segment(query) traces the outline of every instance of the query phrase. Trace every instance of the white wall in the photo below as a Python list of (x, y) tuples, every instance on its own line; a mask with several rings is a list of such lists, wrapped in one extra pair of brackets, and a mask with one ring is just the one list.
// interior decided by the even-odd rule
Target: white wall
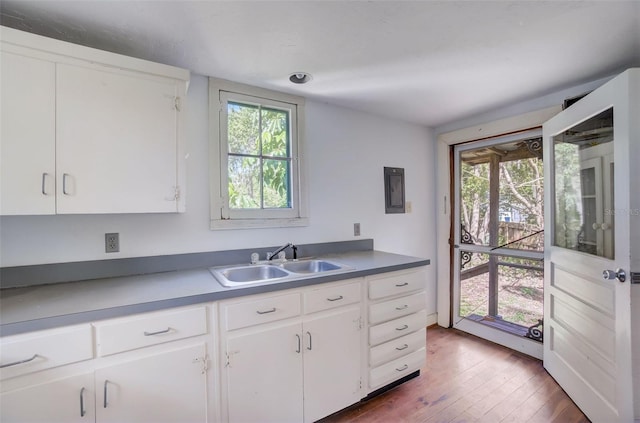
[[(222, 250), (279, 245), (289, 241), (299, 244), (348, 240), (353, 239), (353, 222), (361, 223), (361, 237), (374, 239), (374, 247), (378, 250), (435, 259), (435, 221), (432, 200), (435, 185), (433, 180), (435, 143), (432, 132), (426, 128), (370, 115), (352, 110), (311, 101), (307, 102), (306, 131), (311, 225), (304, 228), (216, 231), (209, 230), (208, 141), (207, 78), (193, 74), (188, 94), (187, 147), (188, 153), (187, 212), (182, 214), (29, 216), (8, 216), (0, 218), (0, 267), (11, 266)], [(385, 215), (384, 210), (383, 166), (405, 167), (406, 199), (412, 202), (413, 213), (398, 215)], [(104, 234), (108, 232), (120, 232), (121, 253), (104, 254)], [(432, 282), (433, 295), (435, 299), (435, 282)]]

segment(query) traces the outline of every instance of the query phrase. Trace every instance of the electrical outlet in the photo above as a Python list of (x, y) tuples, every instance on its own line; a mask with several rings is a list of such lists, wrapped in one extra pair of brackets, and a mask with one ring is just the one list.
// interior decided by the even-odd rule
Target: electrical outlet
[(119, 233), (106, 233), (105, 236), (105, 251), (106, 253), (110, 253), (119, 252)]
[(354, 223), (354, 236), (360, 236), (360, 223)]

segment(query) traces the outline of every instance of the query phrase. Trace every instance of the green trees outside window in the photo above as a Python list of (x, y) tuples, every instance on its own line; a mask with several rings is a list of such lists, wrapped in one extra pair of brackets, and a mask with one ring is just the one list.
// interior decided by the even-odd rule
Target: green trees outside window
[(230, 209), (252, 209), (291, 208), (291, 128), (289, 111), (255, 105), (229, 101), (227, 105), (228, 125), (228, 183), (229, 205)]

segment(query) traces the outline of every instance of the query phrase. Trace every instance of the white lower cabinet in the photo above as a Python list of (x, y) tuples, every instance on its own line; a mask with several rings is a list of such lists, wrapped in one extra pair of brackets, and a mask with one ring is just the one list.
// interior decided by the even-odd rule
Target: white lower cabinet
[(16, 422), (45, 423), (78, 423), (95, 422), (95, 403), (93, 385), (93, 372), (46, 382), (7, 392), (0, 395), (0, 419), (3, 423)]
[(368, 344), (369, 348), (368, 367), (368, 392), (371, 393), (421, 369), (426, 360), (426, 296), (425, 291), (426, 277), (424, 268), (420, 267), (415, 269), (410, 269), (371, 276), (367, 278), (368, 322)]
[(206, 354), (206, 345), (202, 343), (197, 345), (189, 346), (170, 351), (161, 352), (96, 370), (95, 375), (96, 409), (96, 422), (105, 423), (140, 422), (169, 423), (191, 423), (207, 421), (207, 384), (204, 358)]
[(303, 418), (303, 373), (300, 335), (302, 327), (299, 321), (265, 328), (259, 331), (227, 338), (227, 379), (228, 413), (229, 422), (301, 422)]
[(320, 317), (305, 321), (303, 325), (304, 349), (304, 422), (313, 422), (361, 400), (361, 373), (360, 306), (354, 306), (336, 312), (326, 317)]
[[(262, 295), (251, 298), (229, 301), (220, 305), (223, 345), (222, 381), (223, 411), (226, 405), (226, 418), (230, 422), (279, 422), (313, 422), (361, 400), (362, 321), (361, 317), (360, 280), (352, 280), (313, 289), (287, 291), (279, 295)], [(237, 327), (236, 321), (250, 322), (254, 325), (235, 330), (227, 329)], [(278, 321), (272, 320), (279, 314), (283, 319)], [(292, 296), (297, 297), (297, 302), (292, 302)], [(298, 310), (297, 315), (292, 315), (292, 310)]]
[(216, 400), (217, 391), (212, 373), (216, 367), (210, 364), (212, 347), (208, 329), (207, 306), (197, 306), (138, 315), (64, 328), (48, 330), (1, 338), (1, 352), (0, 419), (3, 423), (18, 422), (173, 423), (203, 423), (217, 421)]

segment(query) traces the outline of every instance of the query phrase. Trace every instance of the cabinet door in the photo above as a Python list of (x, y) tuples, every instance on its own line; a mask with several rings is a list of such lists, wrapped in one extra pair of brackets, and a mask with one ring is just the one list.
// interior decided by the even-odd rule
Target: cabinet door
[(55, 214), (55, 63), (6, 52), (1, 52), (1, 116), (0, 120), (1, 134), (0, 165), (0, 214), (5, 215), (34, 214)]
[(179, 81), (105, 67), (86, 67), (58, 64), (57, 69), (57, 137), (58, 213), (118, 213), (177, 212), (177, 165), (179, 98), (183, 95)]
[(272, 422), (276, 423), (299, 422), (303, 421), (303, 390), (301, 325), (297, 323), (274, 326), (268, 330), (258, 327), (259, 331), (231, 337), (226, 342), (228, 362), (226, 367), (229, 423), (265, 423)]
[(95, 407), (93, 385), (93, 374), (89, 373), (62, 379), (4, 393), (0, 397), (0, 419), (3, 423), (20, 422), (37, 423), (35, 422), (50, 423), (62, 422), (67, 423), (82, 423), (95, 422)]
[(330, 315), (309, 320), (305, 320), (303, 329), (304, 347), (304, 422), (310, 422), (315, 421), (350, 405), (360, 400), (361, 356), (360, 308), (357, 306), (344, 309)]
[(203, 362), (206, 355), (206, 344), (202, 344), (164, 352), (96, 370), (96, 421), (102, 423), (143, 422), (166, 423), (194, 423), (207, 421), (207, 391), (205, 366)]

